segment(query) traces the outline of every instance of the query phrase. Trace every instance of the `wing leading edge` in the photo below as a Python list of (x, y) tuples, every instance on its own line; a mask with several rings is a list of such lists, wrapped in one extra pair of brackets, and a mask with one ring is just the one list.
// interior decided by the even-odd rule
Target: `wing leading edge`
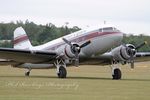
[[(81, 61), (84, 62), (86, 61), (87, 63), (92, 62), (92, 64), (108, 65), (110, 65), (113, 59), (114, 59), (112, 53), (111, 52), (107, 52), (107, 53), (102, 54), (104, 55), (100, 55), (94, 56), (89, 58), (83, 57)], [(135, 62), (139, 62), (148, 61), (150, 60), (150, 52), (137, 52), (135, 56), (134, 55), (135, 61)]]
[(50, 62), (56, 59), (57, 55), (56, 52), (51, 51), (49, 52), (50, 51), (35, 50), (24, 50), (20, 49), (6, 48), (0, 48), (0, 58), (2, 59), (6, 59), (17, 62), (22, 63), (41, 63)]

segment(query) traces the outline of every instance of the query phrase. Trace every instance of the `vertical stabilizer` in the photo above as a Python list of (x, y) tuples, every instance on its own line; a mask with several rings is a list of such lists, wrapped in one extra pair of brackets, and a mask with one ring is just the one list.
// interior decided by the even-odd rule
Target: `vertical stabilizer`
[(29, 49), (31, 46), (32, 48), (32, 46), (27, 35), (25, 31), (22, 27), (19, 27), (15, 29), (14, 34), (14, 48), (17, 49)]

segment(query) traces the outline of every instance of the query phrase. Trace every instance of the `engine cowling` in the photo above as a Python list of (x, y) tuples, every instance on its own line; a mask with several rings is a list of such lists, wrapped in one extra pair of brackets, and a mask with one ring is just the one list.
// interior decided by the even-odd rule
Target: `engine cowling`
[(58, 52), (58, 55), (68, 58), (74, 58), (75, 62), (75, 66), (78, 67), (79, 65), (79, 54), (81, 49), (85, 47), (91, 43), (91, 41), (87, 41), (80, 45), (79, 45), (76, 43), (72, 43), (72, 42), (67, 40), (66, 38), (62, 38), (63, 40), (67, 45), (63, 46), (62, 47), (58, 49), (57, 54)]
[[(61, 47), (57, 49), (57, 52), (60, 56), (62, 54), (64, 57), (68, 59), (69, 58), (70, 59), (71, 58), (75, 58), (75, 50), (77, 48), (78, 50), (78, 54), (80, 52), (80, 48), (79, 45), (75, 44), (72, 45), (74, 45), (72, 48), (70, 45), (66, 45)], [(75, 49), (74, 46), (75, 47), (76, 47)], [(79, 48), (78, 49), (78, 47), (79, 47)]]
[(126, 61), (130, 60), (131, 56), (135, 56), (136, 53), (135, 46), (131, 44), (125, 44), (127, 45), (122, 45), (113, 49), (111, 52), (113, 57), (116, 61)]

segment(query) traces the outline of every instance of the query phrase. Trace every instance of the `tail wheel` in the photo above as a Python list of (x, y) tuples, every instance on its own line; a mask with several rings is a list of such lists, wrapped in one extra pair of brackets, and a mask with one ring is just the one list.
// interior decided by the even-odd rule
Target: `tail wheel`
[(122, 74), (120, 69), (119, 68), (115, 68), (117, 69), (114, 69), (114, 74), (112, 75), (113, 79), (117, 80), (121, 79)]
[(65, 69), (62, 65), (59, 69), (58, 77), (61, 78), (66, 78), (67, 73), (66, 68)]

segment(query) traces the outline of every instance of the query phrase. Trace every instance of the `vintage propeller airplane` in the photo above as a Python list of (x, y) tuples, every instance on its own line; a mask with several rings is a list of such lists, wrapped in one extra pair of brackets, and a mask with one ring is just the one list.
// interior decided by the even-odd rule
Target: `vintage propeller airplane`
[(79, 65), (79, 61), (82, 64), (86, 63), (91, 64), (95, 63), (104, 64), (110, 64), (111, 66), (113, 79), (121, 79), (122, 74), (120, 69), (118, 65), (118, 63), (124, 64), (129, 63), (131, 63), (131, 68), (134, 68), (134, 59), (137, 58), (149, 57), (150, 56), (150, 52), (137, 52), (137, 50), (143, 46), (146, 42), (139, 44), (141, 45), (135, 46), (131, 44), (120, 44), (122, 43), (123, 33), (114, 27), (112, 26), (106, 26), (106, 25), (95, 29), (91, 29), (81, 30), (70, 34), (59, 38), (42, 45), (38, 46), (32, 46), (26, 33), (22, 27), (18, 27), (14, 32), (14, 48), (0, 48), (0, 58), (6, 60), (1, 61), (0, 64), (9, 64), (13, 66), (14, 67), (21, 68), (25, 68), (29, 70), (24, 75), (29, 76), (31, 70), (34, 69), (45, 69), (52, 68), (56, 66), (58, 78), (66, 78), (67, 74), (66, 65), (71, 64), (74, 62), (76, 67), (80, 66)]

